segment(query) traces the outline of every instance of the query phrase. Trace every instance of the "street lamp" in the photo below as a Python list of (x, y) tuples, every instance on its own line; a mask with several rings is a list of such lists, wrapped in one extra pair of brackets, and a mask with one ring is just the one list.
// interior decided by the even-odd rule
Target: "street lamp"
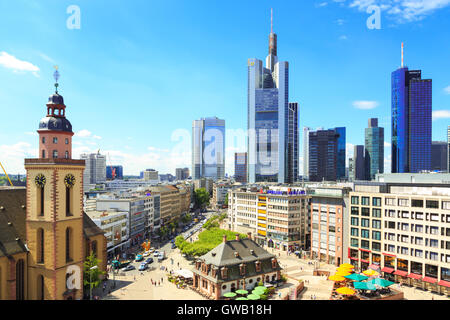
[(94, 266), (90, 268), (90, 300), (92, 300), (92, 270), (98, 269), (98, 266)]

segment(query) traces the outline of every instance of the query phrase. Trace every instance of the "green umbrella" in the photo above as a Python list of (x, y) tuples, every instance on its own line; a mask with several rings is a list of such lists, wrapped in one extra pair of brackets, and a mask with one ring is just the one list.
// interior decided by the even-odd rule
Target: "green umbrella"
[(243, 295), (248, 294), (248, 291), (246, 290), (241, 289), (234, 291), (238, 294)]
[(229, 298), (235, 297), (237, 294), (233, 292), (228, 292), (226, 293), (222, 296)]
[(375, 285), (377, 285), (381, 287), (388, 287), (394, 284), (394, 282), (385, 279), (379, 278), (375, 278), (369, 281), (369, 283), (371, 283)]
[(258, 286), (253, 289), (261, 289), (265, 290), (268, 289), (264, 286)]
[(259, 300), (260, 298), (260, 296), (256, 294), (251, 294), (247, 296), (248, 300)]
[(344, 276), (345, 278), (356, 281), (360, 281), (368, 279), (368, 277), (367, 276), (355, 273), (351, 274), (347, 276)]
[(236, 300), (249, 300), (247, 298), (243, 297), (239, 297), (239, 298), (234, 299)]
[(355, 289), (364, 290), (372, 290), (372, 291), (376, 290), (376, 289), (375, 285), (369, 282), (354, 282), (353, 285)]

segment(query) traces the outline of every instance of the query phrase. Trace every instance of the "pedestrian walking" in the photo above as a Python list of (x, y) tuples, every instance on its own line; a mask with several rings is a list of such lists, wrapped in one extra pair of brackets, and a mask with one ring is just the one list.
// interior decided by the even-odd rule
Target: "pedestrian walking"
[(160, 281), (158, 281), (158, 286), (160, 286)]

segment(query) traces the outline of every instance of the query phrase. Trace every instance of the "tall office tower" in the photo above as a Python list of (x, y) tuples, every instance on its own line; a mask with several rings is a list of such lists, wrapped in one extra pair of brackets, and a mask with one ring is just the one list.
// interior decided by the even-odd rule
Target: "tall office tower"
[(450, 172), (450, 126), (448, 126), (447, 131), (447, 135), (448, 139), (447, 140), (448, 145), (447, 154), (447, 172)]
[(327, 130), (318, 130), (309, 132), (309, 181), (320, 181), (324, 180), (329, 181), (336, 181), (337, 177), (338, 147), (339, 133), (334, 129)]
[(366, 160), (365, 169), (366, 179), (370, 180), (374, 179), (377, 173), (384, 173), (384, 128), (378, 127), (378, 118), (371, 118), (368, 122), (368, 128), (365, 128), (365, 162)]
[(235, 170), (234, 177), (236, 182), (247, 183), (247, 154), (248, 153), (245, 152), (241, 153), (235, 153)]
[(298, 120), (298, 102), (288, 103), (288, 129), (287, 152), (287, 172), (286, 183), (295, 183), (298, 179), (299, 171), (299, 143)]
[(337, 179), (345, 179), (346, 177), (346, 128), (344, 127), (336, 127), (334, 130), (338, 133), (337, 158)]
[(288, 141), (288, 90), (289, 66), (288, 62), (278, 61), (277, 52), (277, 36), (273, 31), (273, 26), (269, 35), (269, 53), (266, 59), (265, 68), (262, 61), (254, 58), (248, 60), (248, 138), (247, 142), (248, 160), (248, 183), (266, 181), (283, 183), (290, 180), (289, 174), (287, 153)]
[(212, 178), (216, 180), (224, 178), (225, 164), (225, 121), (216, 117), (211, 117), (209, 118), (203, 118), (193, 121), (192, 130), (192, 177), (194, 180), (204, 177)]
[(312, 129), (308, 127), (303, 127), (303, 172), (302, 176), (307, 179), (308, 178), (309, 170), (309, 133)]
[(354, 154), (353, 158), (354, 164), (354, 180), (365, 180), (366, 178), (365, 171), (366, 173), (365, 166), (365, 159), (364, 146), (362, 145), (355, 145), (354, 148)]
[(83, 185), (102, 183), (106, 182), (106, 155), (101, 155), (98, 150), (98, 153), (84, 154), (80, 154), (80, 159), (85, 160), (86, 165), (83, 176)]
[(437, 141), (432, 141), (431, 152), (431, 170), (436, 171), (447, 171), (448, 169), (447, 165), (448, 155), (448, 143), (444, 141), (445, 142)]
[(402, 59), (402, 66), (392, 73), (392, 148), (392, 173), (415, 173), (425, 170), (431, 170), (431, 151), (432, 129), (432, 79), (421, 79), (421, 70), (413, 70), (409, 71), (408, 68), (403, 66), (403, 57)]

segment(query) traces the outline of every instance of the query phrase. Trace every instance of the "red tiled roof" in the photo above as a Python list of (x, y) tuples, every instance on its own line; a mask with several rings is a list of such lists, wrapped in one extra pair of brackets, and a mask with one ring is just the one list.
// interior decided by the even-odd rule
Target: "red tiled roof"
[(407, 277), (418, 280), (422, 278), (422, 276), (418, 274), (412, 273), (411, 273), (407, 275), (409, 276)]
[(381, 269), (382, 272), (391, 273), (395, 270), (393, 269), (395, 268), (385, 267)]
[(408, 273), (405, 271), (400, 270), (396, 270), (394, 273), (394, 275), (399, 275), (404, 277), (407, 276)]
[(428, 282), (433, 284), (433, 283), (437, 282), (437, 279), (435, 278), (425, 276), (422, 280), (423, 281)]

